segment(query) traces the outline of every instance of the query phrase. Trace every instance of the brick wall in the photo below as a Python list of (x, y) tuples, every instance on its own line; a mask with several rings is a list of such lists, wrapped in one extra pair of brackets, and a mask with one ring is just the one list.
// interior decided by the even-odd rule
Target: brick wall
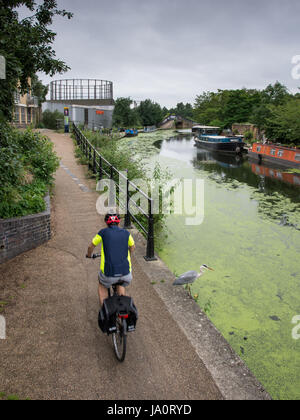
[(244, 135), (245, 133), (249, 131), (253, 133), (254, 138), (259, 138), (259, 134), (260, 134), (258, 129), (255, 125), (251, 124), (233, 124), (232, 129), (232, 131), (238, 130), (239, 134)]
[(28, 251), (50, 240), (51, 238), (51, 223), (50, 218), (51, 214), (50, 205), (50, 198), (49, 196), (45, 198), (46, 206), (46, 211), (42, 213), (28, 216), (22, 218), (4, 219), (0, 219), (0, 264), (9, 260), (24, 252)]

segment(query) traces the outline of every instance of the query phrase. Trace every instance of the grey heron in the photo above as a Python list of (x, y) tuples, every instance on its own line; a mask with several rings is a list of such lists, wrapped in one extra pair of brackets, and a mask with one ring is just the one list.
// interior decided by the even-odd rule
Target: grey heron
[(215, 270), (205, 264), (200, 267), (200, 272), (194, 271), (189, 271), (183, 274), (176, 279), (173, 284), (174, 286), (181, 285), (185, 285), (185, 284), (189, 285), (188, 289), (191, 294), (190, 285), (193, 283), (199, 278), (205, 274), (207, 269), (208, 270), (213, 271)]

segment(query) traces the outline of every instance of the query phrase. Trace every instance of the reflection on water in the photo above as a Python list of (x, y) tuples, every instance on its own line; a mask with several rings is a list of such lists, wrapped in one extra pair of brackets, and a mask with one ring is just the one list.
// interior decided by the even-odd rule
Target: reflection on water
[(289, 173), (279, 168), (263, 166), (249, 161), (247, 155), (234, 155), (208, 151), (204, 149), (200, 149), (196, 147), (192, 136), (185, 137), (180, 136), (155, 142), (155, 146), (160, 150), (160, 156), (165, 158), (176, 159), (182, 162), (188, 163), (196, 169), (206, 173), (208, 178), (217, 184), (230, 190), (234, 190), (240, 188), (246, 184), (254, 189), (250, 198), (258, 202), (258, 211), (261, 217), (265, 217), (286, 225), (300, 230), (300, 174)]

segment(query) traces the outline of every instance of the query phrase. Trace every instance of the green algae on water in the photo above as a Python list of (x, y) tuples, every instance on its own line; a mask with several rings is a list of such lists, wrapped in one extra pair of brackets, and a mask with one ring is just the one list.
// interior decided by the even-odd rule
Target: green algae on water
[[(191, 159), (174, 158), (174, 153), (160, 154), (159, 146), (172, 152), (176, 149), (176, 141), (167, 141), (174, 133), (157, 132), (140, 136), (131, 142), (130, 147), (151, 173), (156, 163), (172, 172), (174, 177), (195, 179), (199, 177), (205, 179), (205, 220), (200, 226), (185, 226), (185, 215), (170, 215), (166, 217), (164, 229), (156, 239), (161, 257), (172, 272), (181, 273), (190, 270), (198, 270), (201, 264), (205, 263), (216, 269), (196, 281), (191, 290), (192, 296), (197, 296), (197, 302), (218, 329), (274, 399), (300, 399), (300, 368), (299, 359), (300, 341), (292, 338), (292, 318), (300, 314), (300, 207), (300, 189), (271, 179), (263, 178), (254, 173), (247, 161), (232, 166), (219, 164), (216, 159), (209, 157), (202, 160), (190, 143)], [(121, 147), (127, 147), (128, 139), (124, 140)]]

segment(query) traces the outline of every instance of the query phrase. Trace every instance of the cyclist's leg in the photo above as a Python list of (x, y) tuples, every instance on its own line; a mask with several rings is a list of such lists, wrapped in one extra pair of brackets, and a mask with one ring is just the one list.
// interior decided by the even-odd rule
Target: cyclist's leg
[(108, 298), (109, 294), (108, 295), (108, 290), (111, 286), (112, 285), (108, 278), (101, 272), (100, 272), (98, 276), (99, 284), (98, 292), (99, 296), (100, 303), (101, 307), (102, 308), (104, 300)]
[(108, 289), (101, 284), (99, 283), (98, 293), (99, 295), (100, 304), (101, 308), (102, 308), (104, 300), (108, 298)]
[(131, 283), (132, 279), (132, 273), (127, 274), (129, 275), (124, 276), (119, 280), (123, 282), (123, 286), (117, 286), (117, 291), (120, 296), (126, 296), (126, 289), (124, 288), (128, 287)]
[(126, 292), (125, 287), (121, 286), (117, 286), (117, 292), (119, 296), (126, 296)]

